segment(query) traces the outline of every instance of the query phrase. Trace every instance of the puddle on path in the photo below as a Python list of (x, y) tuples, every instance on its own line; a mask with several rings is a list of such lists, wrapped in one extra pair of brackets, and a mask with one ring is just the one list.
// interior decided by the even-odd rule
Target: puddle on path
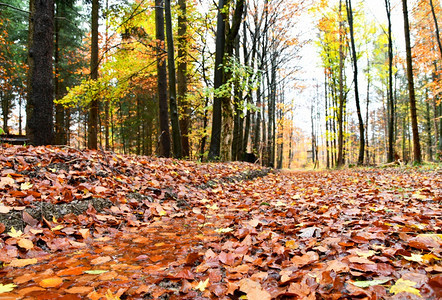
[(163, 294), (165, 289), (172, 293), (172, 297), (163, 297), (163, 299), (173, 299), (173, 291), (179, 292), (181, 285), (182, 278), (191, 280), (193, 275), (190, 270), (200, 255), (191, 254), (197, 252), (204, 253), (203, 244), (211, 240), (216, 240), (220, 238), (209, 226), (201, 227), (199, 222), (188, 222), (184, 219), (171, 219), (165, 218), (144, 227), (134, 228), (128, 227), (118, 231), (114, 229), (95, 238), (84, 247), (80, 249), (56, 252), (46, 257), (39, 263), (21, 268), (7, 266), (0, 270), (0, 283), (5, 284), (14, 283), (18, 286), (11, 292), (0, 294), (0, 299), (93, 299), (94, 294), (98, 299), (110, 291), (114, 295), (119, 292), (123, 293), (120, 299), (154, 299), (144, 296), (148, 293), (154, 297)]

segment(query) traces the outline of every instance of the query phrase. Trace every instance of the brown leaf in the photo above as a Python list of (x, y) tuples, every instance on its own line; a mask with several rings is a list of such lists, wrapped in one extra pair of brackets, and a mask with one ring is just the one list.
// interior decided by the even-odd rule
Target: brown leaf
[(247, 299), (250, 300), (269, 300), (272, 298), (270, 294), (270, 293), (263, 289), (261, 285), (259, 283), (248, 278), (245, 278), (240, 281), (240, 291), (241, 291), (247, 294)]
[(100, 257), (102, 256), (96, 258), (92, 260), (91, 261), (91, 265), (98, 265), (106, 263), (112, 260), (113, 259), (109, 256)]
[(24, 267), (30, 265), (36, 264), (39, 261), (35, 258), (31, 258), (33, 259), (14, 259), (10, 262), (9, 266), (14, 267)]

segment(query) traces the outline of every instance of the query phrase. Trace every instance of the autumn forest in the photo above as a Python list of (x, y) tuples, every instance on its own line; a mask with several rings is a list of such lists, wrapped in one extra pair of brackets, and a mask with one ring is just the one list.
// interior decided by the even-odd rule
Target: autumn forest
[[(364, 1), (307, 1), (303, 0), (277, 1), (153, 1), (41, 1), (34, 5), (34, 1), (11, 0), (0, 2), (0, 75), (3, 131), (7, 134), (26, 135), (32, 145), (70, 145), (78, 148), (103, 149), (126, 153), (204, 160), (255, 160), (266, 166), (285, 168), (304, 165), (308, 161), (328, 168), (351, 164), (366, 165), (397, 161), (408, 162), (432, 161), (439, 159), (442, 143), (442, 108), (439, 97), (442, 48), (439, 33), (440, 1), (402, 1), (386, 1), (381, 11), (387, 23), (369, 17)], [(316, 66), (302, 63), (302, 52), (307, 47), (314, 50), (317, 59)], [(310, 124), (298, 124), (296, 120), (300, 104), (310, 110)], [(308, 68), (322, 69), (314, 83), (299, 78)], [(402, 36), (392, 34), (394, 26), (406, 28)], [(403, 24), (395, 24), (398, 14), (402, 17)], [(306, 30), (305, 22), (311, 22), (313, 29)]]
[(442, 299), (442, 47), (440, 31), (442, 4), (439, 0), (85, 0), (0, 0), (0, 94), (1, 108), (0, 149), (0, 300), (63, 299), (117, 300), (126, 299), (267, 300), (310, 299)]

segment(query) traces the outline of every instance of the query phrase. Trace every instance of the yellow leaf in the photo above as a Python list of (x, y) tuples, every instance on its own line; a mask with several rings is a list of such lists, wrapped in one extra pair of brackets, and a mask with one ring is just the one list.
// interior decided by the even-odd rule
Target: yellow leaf
[(367, 259), (372, 256), (376, 254), (376, 252), (372, 250), (365, 251), (363, 250), (356, 250), (355, 253), (359, 256), (364, 258)]
[(160, 217), (161, 216), (163, 216), (167, 215), (167, 212), (163, 210), (159, 212)]
[(12, 237), (16, 238), (20, 237), (23, 233), (21, 230), (17, 231), (15, 231), (17, 230), (13, 227), (12, 226), (10, 232), (8, 232), (8, 235)]
[(25, 182), (23, 183), (22, 183), (20, 187), (22, 191), (28, 190), (33, 187), (33, 186), (34, 185), (29, 182)]
[(299, 248), (299, 246), (294, 240), (290, 240), (285, 243), (285, 247), (290, 248), (288, 249), (292, 249), (294, 250)]
[(211, 205), (206, 205), (206, 208), (214, 210), (218, 210), (220, 208), (216, 205), (218, 204), (215, 204)]
[(196, 287), (193, 289), (197, 290), (201, 290), (199, 291), (204, 292), (207, 287), (209, 282), (209, 278), (208, 278), (204, 281), (200, 281)]
[(408, 280), (404, 280), (401, 278), (391, 287), (389, 292), (396, 295), (397, 294), (403, 292), (410, 293), (418, 296), (421, 297), (420, 292), (418, 289), (412, 287), (418, 283)]
[(407, 257), (409, 256), (403, 256), (406, 260), (410, 261), (419, 262), (417, 263), (422, 263), (423, 261), (422, 255), (418, 254), (416, 254), (412, 253), (411, 256)]
[(218, 228), (220, 229), (216, 229), (215, 232), (220, 233), (226, 233), (231, 232), (234, 230), (231, 228)]
[(57, 231), (62, 229), (65, 227), (62, 225), (57, 225), (56, 227), (52, 228), (51, 227), (51, 231)]
[(422, 256), (423, 261), (426, 263), (431, 263), (433, 260), (436, 261), (441, 259), (439, 258), (433, 254), (431, 253), (427, 254), (426, 254)]
[(7, 285), (0, 284), (0, 294), (3, 293), (9, 292), (13, 290), (16, 286), (15, 284), (5, 284)]

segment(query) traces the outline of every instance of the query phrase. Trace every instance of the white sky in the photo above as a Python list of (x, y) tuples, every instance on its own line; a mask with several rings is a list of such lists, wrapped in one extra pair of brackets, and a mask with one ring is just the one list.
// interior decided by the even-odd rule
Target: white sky
[[(303, 69), (304, 74), (300, 74), (301, 78), (306, 84), (313, 85), (317, 82), (320, 86), (319, 91), (320, 103), (324, 102), (323, 88), (324, 78), (323, 71), (320, 65), (320, 61), (318, 55), (318, 49), (312, 44), (305, 47), (302, 51), (302, 58), (300, 63)], [(295, 125), (310, 135), (311, 130), (310, 111), (310, 104), (313, 97), (316, 97), (316, 88), (310, 88), (297, 95), (293, 95), (296, 104), (295, 117)], [(405, 53), (405, 43), (404, 38), (402, 4), (401, 0), (391, 0), (392, 12), (392, 33), (395, 45), (400, 53)], [(387, 24), (387, 18), (384, 0), (352, 0), (353, 10), (357, 8), (357, 3), (363, 2), (365, 8), (365, 12), (367, 20), (372, 20), (377, 24)], [(365, 79), (363, 74), (360, 71), (358, 77), (360, 84), (360, 97), (363, 102), (366, 100)], [(308, 27), (306, 31), (309, 37), (316, 37), (317, 31), (313, 24), (306, 20), (303, 24)], [(348, 105), (349, 111), (355, 111), (354, 96), (350, 92)], [(347, 72), (348, 82), (352, 82), (353, 74), (351, 67)], [(411, 9), (413, 0), (409, 2), (409, 12)], [(359, 70), (365, 67), (360, 63)]]

